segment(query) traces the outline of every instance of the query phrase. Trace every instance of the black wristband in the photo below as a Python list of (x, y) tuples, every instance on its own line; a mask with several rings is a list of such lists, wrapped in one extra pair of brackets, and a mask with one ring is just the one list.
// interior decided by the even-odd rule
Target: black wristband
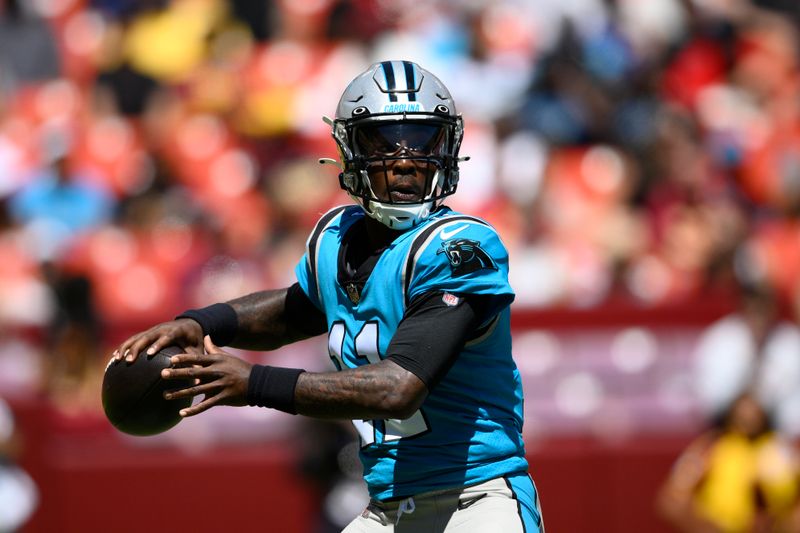
[(187, 318), (194, 320), (200, 324), (204, 335), (209, 335), (214, 344), (218, 346), (226, 346), (230, 344), (236, 336), (238, 329), (238, 319), (235, 311), (229, 304), (223, 303), (217, 303), (204, 308), (188, 310), (176, 317), (176, 319)]
[(267, 366), (269, 365), (256, 365), (252, 367), (248, 383), (247, 402), (249, 406), (268, 407), (292, 414), (296, 414), (294, 395), (297, 382), (299, 377), (306, 370)]

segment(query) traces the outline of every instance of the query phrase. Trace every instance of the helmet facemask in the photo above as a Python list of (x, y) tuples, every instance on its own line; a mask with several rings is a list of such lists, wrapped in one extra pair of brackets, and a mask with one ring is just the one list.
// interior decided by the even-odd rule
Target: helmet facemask
[[(433, 114), (367, 116), (359, 120), (334, 121), (334, 137), (337, 141), (344, 166), (340, 179), (341, 186), (360, 204), (368, 215), (393, 229), (407, 229), (414, 226), (437, 209), (445, 197), (455, 192), (458, 179), (457, 152), (463, 130), (460, 117), (437, 116)], [(396, 176), (390, 181), (392, 171)], [(404, 179), (403, 174), (408, 175), (409, 179)]]

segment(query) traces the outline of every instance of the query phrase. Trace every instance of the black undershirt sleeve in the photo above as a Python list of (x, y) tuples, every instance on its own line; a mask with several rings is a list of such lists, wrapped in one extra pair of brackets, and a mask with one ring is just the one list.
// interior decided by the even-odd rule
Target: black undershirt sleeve
[(387, 349), (387, 358), (420, 378), (430, 392), (446, 374), (467, 342), (480, 336), (485, 328), (480, 328), (490, 317), (486, 317), (488, 310), (494, 308), (491, 295), (459, 295), (457, 304), (453, 305), (452, 294), (445, 298), (443, 292), (430, 292), (419, 296), (410, 304)]
[(327, 332), (327, 323), (325, 315), (318, 309), (308, 297), (298, 283), (295, 283), (288, 288), (285, 303), (285, 316), (288, 324), (293, 328), (309, 336), (316, 336)]
[[(485, 324), (489, 318), (488, 313), (495, 307), (492, 295), (460, 295), (456, 305), (446, 303), (442, 292), (430, 292), (419, 296), (410, 304), (387, 349), (387, 358), (419, 377), (430, 391), (446, 374), (467, 342), (485, 333)], [(286, 304), (286, 319), (291, 326), (310, 336), (320, 335), (327, 331), (326, 317), (311, 301), (299, 285), (295, 283), (287, 289)]]

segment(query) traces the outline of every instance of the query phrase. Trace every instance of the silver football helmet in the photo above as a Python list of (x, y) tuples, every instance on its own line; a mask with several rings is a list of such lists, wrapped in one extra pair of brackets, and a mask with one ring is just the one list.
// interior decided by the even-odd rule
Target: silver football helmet
[[(393, 229), (408, 229), (426, 218), (437, 209), (445, 197), (455, 192), (458, 181), (458, 161), (458, 154), (463, 135), (463, 121), (448, 90), (436, 76), (409, 61), (386, 61), (374, 64), (352, 81), (345, 90), (338, 104), (334, 120), (326, 120), (332, 127), (332, 135), (337, 144), (341, 161), (340, 185), (364, 210), (366, 214)], [(400, 160), (412, 164), (415, 172), (426, 176), (423, 194), (388, 193), (389, 168)]]

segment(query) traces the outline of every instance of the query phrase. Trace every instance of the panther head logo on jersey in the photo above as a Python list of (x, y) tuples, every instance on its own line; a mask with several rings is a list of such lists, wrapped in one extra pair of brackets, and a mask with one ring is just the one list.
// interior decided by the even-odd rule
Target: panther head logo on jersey
[(455, 275), (467, 274), (473, 272), (484, 269), (490, 269), (497, 270), (497, 266), (493, 260), (480, 246), (480, 242), (463, 238), (459, 238), (441, 242), (442, 249), (438, 250), (436, 254), (445, 253), (448, 259)]

